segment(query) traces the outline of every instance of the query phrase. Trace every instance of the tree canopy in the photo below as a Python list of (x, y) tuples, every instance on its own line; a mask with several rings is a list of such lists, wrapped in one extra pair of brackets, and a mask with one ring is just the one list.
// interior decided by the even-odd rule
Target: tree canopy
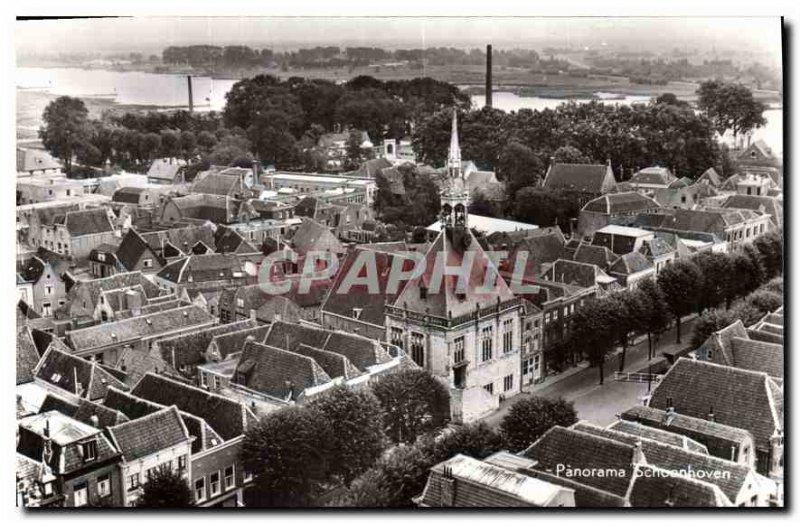
[(553, 399), (537, 396), (530, 396), (513, 404), (502, 421), (500, 428), (505, 447), (512, 452), (519, 452), (527, 448), (553, 426), (569, 426), (578, 421), (573, 404), (561, 398)]
[(142, 487), (142, 493), (136, 502), (136, 506), (142, 508), (185, 508), (193, 505), (193, 495), (186, 479), (181, 471), (163, 466), (155, 469)]

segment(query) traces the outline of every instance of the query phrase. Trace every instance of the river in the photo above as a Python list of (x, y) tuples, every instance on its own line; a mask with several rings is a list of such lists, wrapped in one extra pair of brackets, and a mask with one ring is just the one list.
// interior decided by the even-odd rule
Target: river
[[(42, 93), (50, 95), (67, 95), (102, 100), (108, 103), (162, 107), (187, 107), (188, 101), (187, 76), (175, 74), (157, 74), (142, 72), (125, 72), (91, 69), (67, 68), (32, 68), (22, 67), (16, 69), (16, 84), (18, 91), (18, 136), (32, 136), (40, 124), (42, 103), (25, 102), (25, 93)], [(221, 110), (225, 103), (225, 95), (236, 81), (202, 76), (193, 76), (193, 101), (197, 110)], [(493, 107), (507, 111), (514, 111), (524, 108), (539, 110), (556, 107), (569, 100), (562, 98), (522, 97), (510, 92), (499, 91), (493, 94)], [(763, 139), (777, 154), (782, 155), (783, 114), (781, 109), (772, 108), (764, 112), (768, 124), (753, 132), (753, 139)], [(608, 100), (604, 103), (618, 104), (647, 103), (650, 99), (645, 96), (627, 96), (620, 100)], [(486, 101), (483, 95), (473, 95), (473, 106), (482, 107)], [(727, 136), (722, 139), (730, 143), (731, 138)]]

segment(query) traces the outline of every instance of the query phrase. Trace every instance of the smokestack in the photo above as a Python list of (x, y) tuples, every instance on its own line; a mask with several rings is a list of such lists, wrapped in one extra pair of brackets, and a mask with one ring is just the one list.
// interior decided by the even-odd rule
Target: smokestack
[(486, 74), (485, 97), (485, 106), (491, 108), (493, 104), (492, 99), (492, 46), (487, 44), (486, 49)]
[(193, 98), (192, 83), (192, 79), (191, 75), (187, 75), (188, 91), (188, 102), (189, 112), (193, 112)]

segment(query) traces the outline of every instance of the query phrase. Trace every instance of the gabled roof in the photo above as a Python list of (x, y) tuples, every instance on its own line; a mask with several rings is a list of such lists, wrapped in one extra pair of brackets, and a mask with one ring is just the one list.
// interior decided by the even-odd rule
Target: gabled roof
[(662, 185), (667, 186), (677, 179), (668, 168), (654, 166), (642, 169), (636, 172), (629, 181), (632, 184), (645, 184)]
[(300, 344), (293, 350), (298, 354), (312, 358), (332, 379), (340, 377), (349, 380), (362, 374), (360, 370), (352, 364), (346, 356), (329, 350), (323, 350)]
[(144, 254), (149, 252), (155, 258), (160, 259), (154, 250), (150, 247), (148, 243), (134, 228), (130, 228), (124, 237), (116, 251), (116, 257), (126, 269), (131, 270), (135, 268), (137, 264)]
[(170, 244), (175, 248), (187, 254), (192, 246), (199, 242), (211, 245), (214, 243), (214, 237), (215, 233), (213, 224), (207, 223), (200, 225), (189, 224), (173, 225), (165, 229), (141, 231), (141, 236), (155, 252), (160, 252)]
[(323, 225), (313, 220), (306, 218), (302, 218), (302, 224), (295, 231), (291, 239), (292, 246), (299, 254), (305, 254), (311, 251), (329, 251), (335, 254), (340, 254), (346, 252), (341, 243), (331, 231)]
[(68, 212), (65, 216), (64, 224), (69, 233), (73, 237), (77, 237), (102, 233), (113, 232), (114, 228), (110, 220), (106, 208), (96, 208)]
[(549, 482), (461, 454), (457, 455), (432, 467), (424, 490), (417, 502), (424, 507), (442, 507), (443, 494), (445, 482), (454, 482), (452, 501), (448, 506), (457, 508), (516, 507), (541, 507), (552, 506), (563, 501), (562, 496), (571, 494), (569, 490)]
[(621, 419), (656, 428), (665, 431), (684, 436), (698, 442), (702, 442), (707, 449), (709, 454), (726, 459), (730, 459), (732, 447), (738, 447), (744, 443), (753, 440), (753, 436), (746, 430), (738, 428), (701, 418), (697, 418), (641, 405), (636, 405), (621, 414)]
[(385, 168), (392, 167), (392, 163), (386, 159), (381, 157), (363, 162), (361, 164), (354, 174), (356, 176), (375, 178), (378, 172)]
[(227, 196), (232, 196), (241, 195), (244, 190), (240, 176), (234, 176), (211, 172), (207, 174), (192, 184), (191, 191), (193, 193), (209, 194)]
[(115, 191), (112, 197), (112, 201), (122, 203), (139, 204), (142, 194), (147, 192), (149, 189), (142, 187), (121, 187)]
[(123, 272), (104, 278), (100, 278), (88, 280), (77, 280), (69, 292), (70, 296), (76, 296), (79, 290), (87, 289), (92, 299), (97, 300), (102, 292), (118, 289), (124, 289), (139, 286), (143, 289), (148, 299), (157, 297), (161, 292), (158, 286), (147, 278), (139, 271), (132, 272)]
[(177, 370), (186, 365), (196, 365), (204, 361), (204, 354), (213, 338), (220, 335), (252, 328), (257, 326), (256, 322), (248, 319), (243, 321), (216, 325), (211, 325), (180, 334), (160, 339), (157, 343), (161, 359)]
[(241, 258), (233, 254), (224, 254), (212, 253), (201, 255), (191, 255), (167, 264), (157, 273), (158, 277), (177, 284), (182, 283), (192, 283), (209, 282), (232, 279), (242, 279), (246, 277), (244, 270), (244, 264)]
[(254, 415), (241, 403), (165, 377), (148, 373), (137, 384), (132, 391), (132, 395), (163, 405), (176, 405), (180, 410), (202, 418), (221, 436), (227, 440), (243, 434), (249, 424), (255, 421)]
[(582, 243), (576, 250), (573, 256), (573, 261), (595, 265), (606, 271), (619, 259), (619, 256), (605, 246), (600, 246)]
[(732, 360), (729, 364), (741, 369), (764, 372), (773, 378), (782, 380), (784, 377), (784, 349), (782, 344), (771, 343), (739, 337), (735, 337), (731, 339), (731, 350)]
[(648, 211), (652, 209), (660, 208), (660, 206), (656, 201), (649, 197), (634, 191), (624, 192), (609, 193), (592, 200), (585, 205), (582, 210), (607, 214), (622, 214)]
[(604, 193), (614, 185), (614, 175), (609, 166), (601, 164), (578, 164), (556, 163), (549, 168), (544, 181), (544, 187), (548, 189), (559, 189), (591, 193)]
[(108, 428), (112, 439), (121, 452), (126, 461), (132, 461), (153, 455), (189, 441), (189, 435), (177, 409), (173, 406), (116, 426)]
[(739, 369), (680, 357), (665, 375), (652, 394), (649, 406), (663, 410), (668, 407), (670, 400), (676, 412), (694, 417), (705, 418), (713, 411), (714, 421), (747, 430), (753, 434), (758, 449), (770, 449), (770, 437), (778, 430), (783, 430), (783, 418), (782, 414), (783, 392), (766, 373)]
[(766, 196), (736, 194), (728, 197), (722, 205), (723, 208), (742, 209), (746, 209), (754, 211), (761, 211), (765, 212), (771, 216), (771, 221), (780, 226), (783, 222), (783, 206), (782, 201), (777, 198)]
[(156, 313), (133, 317), (113, 322), (104, 323), (99, 325), (67, 332), (67, 338), (71, 347), (76, 351), (87, 351), (113, 345), (121, 344), (127, 341), (138, 341), (143, 338), (155, 336), (191, 326), (212, 323), (213, 317), (204, 309), (193, 305), (162, 311)]
[(707, 182), (714, 187), (719, 187), (722, 182), (722, 178), (720, 176), (712, 166), (704, 172), (697, 180), (698, 183), (705, 181), (709, 181)]
[(34, 255), (24, 261), (21, 267), (19, 266), (17, 274), (25, 282), (37, 283), (38, 281), (44, 273), (46, 268), (46, 262), (37, 256)]
[(247, 341), (239, 358), (235, 379), (236, 383), (255, 391), (277, 399), (286, 400), (295, 400), (302, 396), (306, 389), (331, 382), (331, 378), (315, 360), (302, 354), (277, 348), (252, 341)]
[(51, 347), (42, 358), (35, 371), (35, 377), (53, 386), (57, 387), (77, 396), (91, 400), (99, 399), (104, 397), (109, 386), (114, 386), (124, 390), (127, 388), (123, 382), (97, 364), (61, 351)]
[[(472, 313), (479, 307), (483, 309), (516, 298), (500, 274), (496, 266), (475, 238), (470, 230), (445, 229), (434, 241), (424, 258), (425, 267), (421, 276), (411, 279), (405, 286), (392, 305), (414, 312), (446, 318)], [(444, 272), (443, 265), (451, 266), (462, 266), (466, 257), (468, 261), (471, 256), (469, 280), (463, 283), (458, 275), (443, 275), (438, 283), (435, 277)], [(425, 298), (421, 293), (420, 288), (427, 289)]]
[(16, 337), (16, 385), (34, 381), (34, 370), (40, 359), (30, 328), (25, 326), (17, 330)]
[(23, 172), (54, 169), (60, 169), (61, 165), (55, 158), (46, 151), (39, 149), (23, 148), (17, 147), (17, 172)]
[(219, 226), (214, 236), (215, 240), (214, 248), (216, 253), (252, 253), (261, 251), (244, 239), (235, 229), (223, 226)]
[(372, 366), (391, 361), (391, 357), (379, 342), (359, 335), (279, 321), (272, 324), (264, 342), (264, 344), (287, 350), (294, 351), (301, 344), (314, 348), (333, 352), (344, 356), (361, 371), (365, 371)]
[(654, 268), (653, 264), (649, 259), (639, 252), (631, 252), (621, 256), (612, 265), (609, 272), (613, 274), (633, 275), (639, 272), (650, 270)]
[(232, 357), (233, 354), (241, 352), (245, 344), (249, 339), (258, 342), (263, 341), (269, 329), (269, 325), (257, 325), (252, 327), (234, 330), (226, 333), (216, 334), (209, 343), (209, 350), (213, 348), (215, 353), (214, 357), (218, 357), (222, 360)]
[(570, 260), (558, 259), (552, 266), (545, 278), (551, 281), (569, 284), (584, 288), (592, 287), (600, 283), (607, 283), (607, 279), (611, 278), (607, 273), (595, 265), (577, 262)]
[(64, 412), (79, 421), (100, 428), (104, 428), (114, 426), (130, 420), (125, 414), (117, 410), (98, 403), (81, 399), (78, 408), (71, 414)]
[(682, 435), (646, 425), (620, 419), (607, 427), (608, 429), (628, 434), (632, 436), (650, 439), (686, 450), (703, 454), (709, 454), (706, 446), (684, 435)]
[(648, 241), (645, 241), (639, 251), (640, 253), (649, 258), (654, 258), (675, 252), (676, 249), (672, 246), (660, 236), (656, 236)]
[(154, 160), (149, 169), (147, 174), (148, 178), (152, 178), (164, 181), (168, 181), (171, 183), (179, 172), (187, 163), (183, 160), (171, 158), (164, 158)]

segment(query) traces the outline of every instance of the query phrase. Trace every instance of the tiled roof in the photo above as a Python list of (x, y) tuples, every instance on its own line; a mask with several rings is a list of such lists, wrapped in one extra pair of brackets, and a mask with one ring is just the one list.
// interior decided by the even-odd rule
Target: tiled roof
[(115, 191), (112, 197), (112, 201), (122, 203), (138, 204), (142, 194), (148, 191), (148, 189), (143, 187), (121, 187)]
[(605, 246), (599, 246), (583, 243), (576, 249), (573, 257), (573, 261), (595, 265), (606, 271), (620, 258)]
[(126, 386), (117, 378), (97, 364), (58, 350), (51, 347), (43, 357), (36, 369), (36, 378), (62, 389), (77, 396), (92, 400), (103, 398), (109, 386), (115, 386), (124, 390)]
[(717, 187), (723, 182), (720, 176), (713, 167), (708, 169), (698, 178), (697, 182), (708, 181), (712, 186)]
[[(111, 407), (123, 413), (130, 419), (137, 419), (155, 412), (163, 410), (165, 406), (138, 397), (111, 387), (104, 401), (104, 405)], [(179, 411), (183, 422), (187, 429), (189, 434), (195, 438), (192, 444), (192, 452), (196, 453), (220, 444), (223, 440), (209, 425), (204, 419), (184, 411)]]
[[(418, 503), (427, 507), (441, 507), (445, 506), (461, 508), (500, 507), (536, 507), (553, 506), (565, 492), (563, 488), (543, 480), (463, 455), (458, 454), (448, 460), (435, 465), (431, 470), (427, 483)], [(454, 482), (452, 487), (453, 499), (444, 504), (443, 484), (448, 481)]]
[(703, 444), (708, 450), (709, 454), (729, 460), (732, 446), (739, 446), (744, 442), (752, 440), (752, 436), (748, 431), (701, 418), (697, 418), (675, 413), (671, 413), (651, 407), (641, 406), (634, 406), (621, 414), (621, 419), (653, 427), (681, 435)]
[(576, 164), (556, 163), (549, 169), (544, 181), (544, 187), (550, 189), (560, 189), (590, 193), (603, 193), (606, 185), (613, 185), (613, 175), (607, 165), (599, 164)]
[(242, 279), (246, 277), (243, 260), (233, 254), (215, 254), (193, 255), (172, 262), (166, 265), (157, 273), (158, 277), (174, 283), (194, 283), (218, 281), (238, 278)]
[(244, 239), (235, 229), (223, 226), (219, 226), (215, 234), (215, 252), (220, 253), (246, 253), (259, 252), (261, 251)]
[(205, 420), (217, 434), (223, 437), (226, 441), (244, 433), (248, 424), (254, 421), (253, 414), (241, 403), (165, 377), (148, 373), (137, 384), (132, 391), (135, 396), (163, 405), (176, 405), (180, 410), (197, 416)]
[(684, 358), (680, 358), (665, 375), (652, 394), (649, 406), (659, 409), (666, 409), (670, 400), (677, 413), (705, 419), (713, 411), (714, 421), (747, 430), (753, 434), (757, 449), (770, 449), (770, 438), (777, 429), (783, 430), (783, 418), (776, 413), (776, 406), (783, 403), (782, 393), (771, 388), (772, 381), (766, 373), (745, 370)]
[(655, 236), (651, 239), (644, 242), (639, 252), (648, 257), (658, 257), (675, 252), (675, 248), (665, 241), (662, 237)]
[(330, 351), (318, 349), (303, 344), (299, 344), (294, 350), (298, 354), (312, 358), (326, 373), (332, 379), (343, 377), (346, 381), (362, 374), (362, 372), (352, 364), (346, 356)]
[(130, 420), (124, 413), (95, 402), (85, 400), (81, 400), (78, 407), (71, 416), (77, 420), (87, 424), (93, 426), (103, 429), (107, 427), (111, 427)]
[(362, 336), (338, 331), (334, 331), (279, 321), (272, 324), (264, 343), (276, 347), (288, 350), (295, 350), (301, 343), (314, 348), (333, 352), (343, 355), (362, 372), (374, 365), (391, 361), (391, 357), (381, 345), (376, 341)]
[[(269, 325), (256, 325), (256, 326), (234, 330), (223, 334), (216, 334), (209, 343), (209, 350), (216, 352), (215, 356), (222, 360), (226, 359), (235, 353), (241, 352), (246, 341), (250, 339), (259, 343), (263, 341), (269, 329)], [(249, 322), (239, 322), (240, 324), (253, 323), (251, 319)]]
[(377, 158), (375, 159), (369, 160), (362, 162), (355, 174), (357, 176), (375, 178), (378, 172), (393, 165), (386, 158)]
[(62, 397), (52, 393), (47, 393), (39, 408), (39, 413), (49, 412), (54, 410), (62, 413), (70, 417), (74, 417), (75, 414), (80, 406), (80, 401), (72, 402)]
[(590, 201), (584, 206), (582, 210), (607, 214), (624, 214), (638, 212), (644, 212), (661, 207), (658, 203), (651, 198), (634, 191), (627, 192), (609, 193)]
[(17, 330), (16, 341), (16, 384), (18, 385), (29, 382), (34, 381), (34, 370), (40, 359), (30, 328), (26, 326)]
[(240, 177), (227, 175), (216, 173), (208, 173), (200, 179), (193, 182), (191, 189), (191, 193), (209, 194), (227, 196), (234, 196), (243, 194), (243, 188)]
[(86, 351), (123, 343), (127, 341), (138, 341), (142, 338), (155, 336), (195, 325), (207, 324), (213, 322), (213, 317), (204, 309), (195, 305), (187, 306), (102, 324), (68, 332), (67, 338), (71, 347), (76, 351)]
[(185, 165), (185, 161), (172, 158), (155, 159), (148, 170), (147, 177), (172, 182), (178, 173)]
[(653, 264), (649, 259), (639, 252), (630, 252), (619, 257), (619, 259), (611, 265), (610, 272), (613, 274), (631, 275), (640, 272), (649, 270), (654, 268)]
[(634, 481), (629, 494), (629, 504), (633, 507), (656, 509), (661, 507), (668, 508), (730, 507), (734, 505), (716, 484), (702, 482), (685, 476), (669, 477), (663, 477), (658, 474), (663, 471), (659, 467), (641, 466), (640, 474)]
[(116, 369), (123, 372), (125, 376), (124, 380), (127, 385), (132, 386), (139, 381), (144, 374), (151, 372), (164, 372), (169, 366), (163, 359), (146, 352), (132, 348), (130, 349), (124, 349), (118, 356), (116, 365)]
[[(163, 229), (142, 231), (141, 236), (155, 252), (160, 252), (169, 244), (187, 254), (192, 246), (199, 242), (211, 245), (214, 241), (214, 230), (212, 224), (195, 225), (191, 224), (183, 224)], [(163, 252), (162, 255), (167, 256)]]
[(319, 364), (313, 359), (295, 352), (280, 349), (252, 341), (247, 341), (239, 358), (239, 364), (236, 370), (236, 382), (250, 389), (275, 398), (285, 400), (296, 400), (301, 397), (307, 388), (314, 387), (328, 383), (332, 380)]
[(214, 337), (232, 332), (250, 329), (258, 325), (254, 320), (245, 320), (238, 322), (224, 324), (212, 325), (181, 334), (160, 339), (157, 343), (161, 358), (175, 369), (179, 369), (185, 365), (196, 365), (204, 361), (204, 355), (210, 343)]
[(153, 256), (157, 256), (155, 252), (151, 250), (148, 244), (144, 239), (134, 228), (130, 228), (122, 240), (116, 252), (117, 259), (129, 270), (134, 269), (136, 265), (144, 254), (149, 251)]
[(44, 273), (46, 268), (46, 263), (40, 258), (34, 255), (23, 262), (19, 267), (17, 275), (21, 276), (23, 281), (36, 283)]
[(632, 436), (650, 439), (686, 450), (703, 454), (709, 454), (707, 448), (702, 444), (686, 436), (634, 422), (621, 419), (609, 426), (608, 429), (628, 434)]
[(335, 254), (343, 254), (345, 250), (341, 243), (329, 229), (323, 225), (311, 219), (304, 218), (301, 225), (296, 229), (291, 239), (291, 243), (296, 251), (301, 254), (305, 254), (311, 251), (328, 251)]
[(766, 196), (736, 194), (728, 197), (722, 205), (723, 208), (742, 209), (748, 209), (754, 211), (762, 211), (770, 214), (772, 221), (777, 225), (783, 224), (783, 203), (777, 198)]
[(148, 279), (139, 271), (133, 272), (122, 272), (108, 277), (88, 280), (78, 280), (70, 290), (69, 295), (71, 298), (77, 296), (79, 290), (88, 289), (88, 294), (96, 301), (102, 292), (117, 289), (122, 289), (140, 286), (145, 292), (148, 299), (153, 298), (159, 295), (160, 291), (159, 287)]
[(734, 337), (731, 341), (732, 362), (729, 364), (742, 369), (763, 372), (774, 378), (783, 379), (784, 375), (784, 350), (783, 345), (779, 344), (771, 343), (739, 337)]
[(559, 282), (586, 288), (594, 286), (598, 283), (598, 277), (605, 272), (595, 265), (585, 263), (581, 263), (570, 260), (559, 259), (553, 265), (548, 275), (548, 279), (555, 282)]
[(650, 167), (640, 170), (633, 175), (630, 180), (630, 183), (635, 184), (649, 184), (668, 185), (677, 179), (668, 168), (662, 167)]
[(78, 211), (67, 212), (65, 219), (65, 226), (72, 237), (78, 237), (88, 235), (110, 232), (114, 230), (105, 208), (97, 208)]
[(181, 419), (178, 409), (173, 406), (116, 426), (108, 428), (113, 440), (126, 461), (132, 461), (152, 455), (189, 441), (189, 434)]

